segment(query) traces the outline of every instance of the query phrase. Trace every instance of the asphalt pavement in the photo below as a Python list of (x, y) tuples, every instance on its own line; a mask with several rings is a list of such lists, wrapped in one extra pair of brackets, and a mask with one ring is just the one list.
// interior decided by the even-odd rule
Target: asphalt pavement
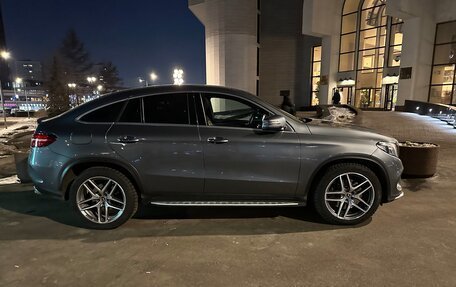
[(221, 208), (169, 208), (144, 207), (139, 215), (117, 230), (99, 231), (82, 229), (71, 212), (67, 203), (42, 198), (34, 194), (30, 185), (13, 184), (0, 187), (0, 286), (456, 286), (456, 131), (435, 120), (417, 115), (387, 112), (363, 112), (361, 124), (402, 140), (431, 141), (441, 145), (438, 175), (429, 179), (404, 179), (405, 196), (400, 200), (381, 206), (371, 220), (359, 226), (343, 227), (324, 224), (310, 208), (275, 209)]

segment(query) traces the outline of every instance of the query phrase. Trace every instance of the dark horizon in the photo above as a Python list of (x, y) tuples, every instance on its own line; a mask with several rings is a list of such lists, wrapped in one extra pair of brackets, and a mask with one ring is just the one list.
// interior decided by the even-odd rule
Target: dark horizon
[(102, 61), (112, 61), (117, 67), (125, 87), (139, 86), (138, 77), (147, 78), (152, 71), (158, 75), (157, 84), (172, 84), (172, 72), (175, 67), (181, 67), (185, 72), (185, 83), (205, 84), (205, 70), (204, 27), (188, 8), (187, 0), (138, 0), (133, 3), (120, 0), (96, 3), (88, 0), (70, 1), (49, 0), (44, 2), (29, 0), (18, 1), (10, 0), (1, 0), (7, 47), (14, 60), (29, 60), (40, 61), (45, 65), (51, 58), (69, 29), (74, 29), (90, 54), (91, 60), (95, 63)]

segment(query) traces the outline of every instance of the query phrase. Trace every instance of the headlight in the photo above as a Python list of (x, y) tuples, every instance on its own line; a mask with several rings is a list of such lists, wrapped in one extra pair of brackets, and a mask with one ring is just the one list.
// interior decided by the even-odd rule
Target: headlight
[(398, 157), (398, 146), (396, 143), (392, 142), (378, 142), (377, 145), (378, 148), (387, 153), (393, 156)]

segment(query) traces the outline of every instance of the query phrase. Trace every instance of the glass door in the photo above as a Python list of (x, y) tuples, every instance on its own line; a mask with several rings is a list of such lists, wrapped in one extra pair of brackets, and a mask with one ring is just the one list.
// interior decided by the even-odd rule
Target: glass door
[(351, 86), (346, 86), (344, 87), (338, 87), (341, 97), (341, 104), (343, 104), (354, 105), (353, 96), (353, 87)]
[(394, 110), (397, 99), (398, 84), (387, 84), (386, 87), (385, 104), (384, 108), (389, 111)]

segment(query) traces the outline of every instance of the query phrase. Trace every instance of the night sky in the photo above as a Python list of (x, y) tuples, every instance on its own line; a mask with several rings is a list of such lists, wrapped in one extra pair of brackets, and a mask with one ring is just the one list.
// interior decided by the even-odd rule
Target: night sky
[(0, 0), (2, 4), (7, 46), (15, 59), (39, 60), (45, 63), (50, 59), (52, 54), (59, 46), (68, 29), (74, 28), (90, 53), (93, 62), (110, 60), (117, 66), (125, 86), (138, 86), (138, 76), (147, 77), (152, 70), (158, 74), (157, 84), (168, 84), (172, 82), (172, 69), (177, 66), (185, 70), (185, 83), (205, 83), (204, 27), (190, 11), (187, 0), (41, 0)]

